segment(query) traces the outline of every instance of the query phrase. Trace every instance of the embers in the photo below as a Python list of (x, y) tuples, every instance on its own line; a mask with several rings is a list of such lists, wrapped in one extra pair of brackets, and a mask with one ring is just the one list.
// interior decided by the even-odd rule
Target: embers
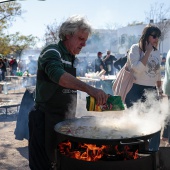
[(80, 160), (89, 161), (101, 161), (99, 160), (108, 161), (116, 161), (129, 160), (138, 159), (142, 156), (139, 156), (138, 151), (139, 147), (136, 145), (99, 145), (82, 143), (78, 143), (67, 141), (59, 144), (58, 147), (60, 153), (67, 156), (68, 157)]
[(125, 145), (121, 146), (123, 145), (115, 145), (117, 146), (109, 145), (111, 146), (107, 146), (106, 149), (105, 151), (104, 149), (104, 154), (102, 158), (102, 160), (109, 161), (114, 161), (127, 160), (131, 160), (140, 158), (138, 154), (138, 149), (135, 147), (133, 145), (133, 148), (131, 144), (131, 146)]

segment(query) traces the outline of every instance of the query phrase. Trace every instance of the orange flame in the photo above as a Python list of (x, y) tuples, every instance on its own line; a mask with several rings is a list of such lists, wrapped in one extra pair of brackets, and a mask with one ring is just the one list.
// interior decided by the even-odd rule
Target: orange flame
[[(107, 145), (101, 145), (100, 147), (94, 144), (89, 144), (83, 143), (85, 144), (79, 144), (78, 148), (75, 150), (71, 148), (71, 142), (67, 141), (69, 142), (63, 142), (58, 145), (60, 153), (61, 153), (68, 156), (69, 157), (81, 160), (88, 161), (99, 161), (97, 160), (101, 159), (105, 152), (108, 147)], [(137, 159), (139, 158), (138, 154), (138, 150), (137, 150), (134, 152), (130, 151), (130, 149), (128, 145), (125, 145), (123, 151), (119, 151), (118, 146), (117, 144), (114, 148), (116, 155), (122, 155), (124, 156), (124, 160), (131, 159)]]

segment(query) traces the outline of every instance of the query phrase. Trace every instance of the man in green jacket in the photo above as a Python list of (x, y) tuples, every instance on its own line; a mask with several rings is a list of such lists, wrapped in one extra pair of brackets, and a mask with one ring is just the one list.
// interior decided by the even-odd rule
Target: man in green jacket
[(30, 134), (29, 143), (29, 165), (31, 170), (47, 170), (56, 168), (56, 145), (57, 141), (56, 136), (54, 129), (55, 124), (69, 118), (74, 118), (76, 113), (77, 95), (77, 90), (83, 91), (96, 99), (98, 106), (106, 103), (108, 96), (105, 92), (100, 89), (97, 89), (81, 81), (76, 78), (76, 71), (74, 65), (75, 55), (80, 53), (81, 49), (85, 46), (89, 35), (91, 34), (92, 30), (91, 25), (82, 17), (77, 15), (69, 18), (61, 25), (59, 32), (59, 36), (60, 40), (58, 44), (49, 45), (43, 49), (40, 55), (38, 60), (37, 81), (36, 87), (35, 108), (29, 114), (29, 136)]

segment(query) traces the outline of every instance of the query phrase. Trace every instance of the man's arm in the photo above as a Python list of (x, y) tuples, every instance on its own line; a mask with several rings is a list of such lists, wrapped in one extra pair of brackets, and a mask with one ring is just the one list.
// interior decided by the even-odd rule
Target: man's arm
[(64, 87), (73, 89), (83, 91), (85, 92), (96, 99), (98, 105), (102, 105), (102, 104), (106, 103), (108, 96), (103, 90), (95, 88), (79, 80), (70, 74), (69, 73), (65, 73), (60, 77), (59, 84), (60, 85)]
[(108, 55), (103, 58), (103, 62), (104, 62), (111, 56)]
[(120, 58), (114, 62), (114, 67), (119, 70), (120, 70), (120, 66), (121, 58)]

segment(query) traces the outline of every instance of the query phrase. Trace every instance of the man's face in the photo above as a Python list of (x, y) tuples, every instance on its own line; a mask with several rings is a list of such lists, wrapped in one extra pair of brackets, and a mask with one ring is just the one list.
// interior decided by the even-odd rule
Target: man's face
[(86, 32), (82, 30), (79, 31), (73, 35), (67, 35), (66, 37), (65, 44), (69, 52), (73, 55), (79, 54), (81, 50), (86, 44), (86, 42), (88, 38), (89, 34)]
[(102, 54), (97, 55), (101, 58), (102, 56)]

